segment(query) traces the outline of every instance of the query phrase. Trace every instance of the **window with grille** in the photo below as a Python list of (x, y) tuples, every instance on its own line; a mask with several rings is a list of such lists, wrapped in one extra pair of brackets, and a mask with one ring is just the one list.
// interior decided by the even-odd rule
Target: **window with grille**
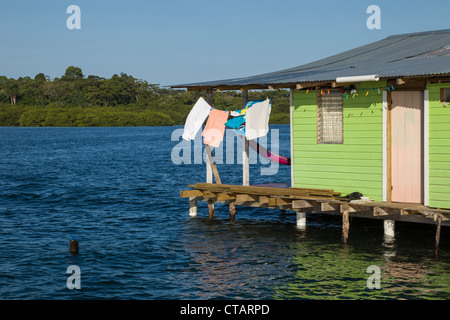
[(318, 137), (318, 144), (343, 144), (343, 102), (342, 95), (338, 92), (331, 92), (328, 94), (322, 95), (318, 94), (318, 119), (317, 123)]

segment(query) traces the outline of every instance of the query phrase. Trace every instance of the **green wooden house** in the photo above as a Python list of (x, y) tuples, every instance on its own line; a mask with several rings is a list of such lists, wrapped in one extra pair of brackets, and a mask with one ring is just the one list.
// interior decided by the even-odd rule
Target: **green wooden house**
[(192, 90), (206, 90), (210, 93), (219, 90), (241, 90), (244, 98), (249, 90), (289, 88), (291, 93), (291, 185), (295, 187), (332, 189), (345, 194), (357, 192), (376, 201), (410, 203), (416, 203), (435, 208), (450, 209), (450, 104), (450, 45), (450, 29), (426, 32), (397, 35), (317, 61), (289, 69), (250, 77), (172, 86)]

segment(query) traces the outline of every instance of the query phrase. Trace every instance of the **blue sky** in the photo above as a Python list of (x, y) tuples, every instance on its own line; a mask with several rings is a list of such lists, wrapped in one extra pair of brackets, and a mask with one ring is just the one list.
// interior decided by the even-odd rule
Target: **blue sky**
[[(445, 29), (450, 29), (449, 0), (430, 1), (402, 0), (294, 1), (274, 0), (208, 1), (186, 0), (166, 1), (138, 0), (116, 1), (82, 0), (0, 0), (0, 75), (15, 78), (22, 76), (34, 76), (41, 72), (53, 78), (60, 77), (68, 66), (73, 65), (80, 67), (85, 75), (96, 75), (108, 78), (114, 74), (127, 73), (137, 78), (162, 85), (222, 79), (259, 74), (297, 66), (357, 47), (396, 34)], [(81, 10), (81, 30), (69, 30), (65, 24), (70, 15), (66, 12), (68, 5), (78, 5)], [(378, 5), (381, 10), (381, 29), (369, 30), (365, 24), (370, 15), (365, 12), (370, 5)]]

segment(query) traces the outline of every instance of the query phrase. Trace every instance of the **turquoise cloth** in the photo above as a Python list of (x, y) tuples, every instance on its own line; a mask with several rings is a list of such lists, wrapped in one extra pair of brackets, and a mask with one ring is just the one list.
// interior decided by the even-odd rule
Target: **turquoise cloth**
[(226, 126), (230, 128), (235, 129), (239, 128), (245, 121), (245, 117), (244, 116), (240, 116), (229, 120), (225, 123)]

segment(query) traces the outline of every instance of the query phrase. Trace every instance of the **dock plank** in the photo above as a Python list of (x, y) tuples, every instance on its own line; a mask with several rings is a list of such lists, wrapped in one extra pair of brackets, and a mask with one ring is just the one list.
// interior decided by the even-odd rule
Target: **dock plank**
[(334, 199), (338, 195), (333, 190), (323, 189), (313, 189), (291, 188), (276, 188), (264, 187), (242, 186), (221, 184), (201, 183), (196, 183), (195, 185), (191, 185), (194, 189), (215, 192), (238, 193), (243, 194), (266, 195), (276, 196), (293, 197), (314, 197), (319, 199), (321, 198)]

